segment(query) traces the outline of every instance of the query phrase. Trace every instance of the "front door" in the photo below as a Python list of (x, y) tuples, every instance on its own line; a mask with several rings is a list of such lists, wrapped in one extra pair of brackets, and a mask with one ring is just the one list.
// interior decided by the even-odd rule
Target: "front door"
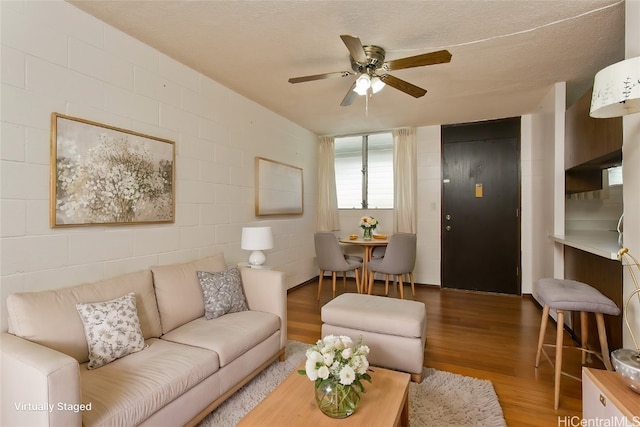
[(521, 290), (520, 269), (520, 172), (519, 146), (520, 118), (509, 119), (442, 127), (442, 266), (442, 286), (448, 288), (484, 291), (519, 295)]

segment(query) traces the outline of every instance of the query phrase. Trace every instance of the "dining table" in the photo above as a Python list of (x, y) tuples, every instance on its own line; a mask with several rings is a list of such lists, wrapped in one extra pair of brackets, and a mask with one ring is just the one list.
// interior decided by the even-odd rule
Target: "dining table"
[(364, 252), (363, 261), (361, 287), (362, 293), (368, 292), (368, 279), (367, 264), (371, 261), (374, 248), (381, 246), (387, 246), (389, 242), (388, 237), (384, 238), (373, 238), (369, 240), (365, 240), (360, 236), (354, 238), (348, 237), (339, 238), (339, 242), (344, 244), (357, 245), (361, 246)]

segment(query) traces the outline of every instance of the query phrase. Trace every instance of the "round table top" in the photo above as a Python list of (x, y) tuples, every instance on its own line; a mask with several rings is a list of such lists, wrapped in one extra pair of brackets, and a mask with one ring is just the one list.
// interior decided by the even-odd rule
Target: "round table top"
[(365, 240), (360, 237), (354, 239), (350, 239), (349, 237), (339, 238), (339, 243), (353, 244), (357, 244), (363, 246), (379, 246), (388, 245), (389, 241), (388, 239), (378, 239), (374, 238), (370, 240)]

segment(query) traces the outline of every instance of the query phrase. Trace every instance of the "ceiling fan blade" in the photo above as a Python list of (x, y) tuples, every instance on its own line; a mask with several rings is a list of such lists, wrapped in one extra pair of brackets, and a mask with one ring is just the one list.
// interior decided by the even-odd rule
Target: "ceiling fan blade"
[(446, 50), (441, 50), (439, 51), (433, 52), (394, 60), (386, 62), (383, 66), (384, 69), (388, 71), (402, 69), (431, 65), (450, 62), (452, 57), (451, 53)]
[(362, 44), (359, 38), (348, 35), (340, 35), (341, 39), (346, 46), (350, 53), (351, 57), (355, 60), (360, 63), (367, 63), (367, 57)]
[(386, 84), (410, 95), (416, 98), (422, 97), (426, 94), (426, 90), (407, 82), (403, 80), (388, 74), (385, 74), (378, 77)]
[(356, 83), (354, 82), (345, 96), (340, 105), (343, 106), (347, 106), (351, 105), (351, 104), (358, 95), (357, 94), (354, 90), (356, 86)]
[(287, 81), (290, 83), (298, 83), (324, 79), (336, 77), (345, 77), (356, 74), (350, 71), (342, 71), (340, 72), (336, 72), (320, 74), (293, 78), (291, 78)]

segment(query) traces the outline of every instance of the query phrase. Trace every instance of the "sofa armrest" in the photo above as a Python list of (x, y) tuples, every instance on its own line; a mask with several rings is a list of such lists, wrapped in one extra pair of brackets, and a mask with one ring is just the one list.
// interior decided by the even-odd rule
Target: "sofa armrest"
[(2, 379), (1, 391), (2, 401), (0, 425), (9, 426), (82, 426), (82, 414), (78, 406), (81, 402), (80, 372), (77, 360), (60, 352), (4, 332), (0, 338), (0, 356)]
[(287, 343), (287, 290), (285, 284), (285, 276), (283, 272), (271, 270), (261, 269), (241, 268), (241, 272), (243, 285), (245, 293), (250, 310), (260, 311), (273, 313), (280, 317), (281, 321), (281, 348), (285, 348)]

